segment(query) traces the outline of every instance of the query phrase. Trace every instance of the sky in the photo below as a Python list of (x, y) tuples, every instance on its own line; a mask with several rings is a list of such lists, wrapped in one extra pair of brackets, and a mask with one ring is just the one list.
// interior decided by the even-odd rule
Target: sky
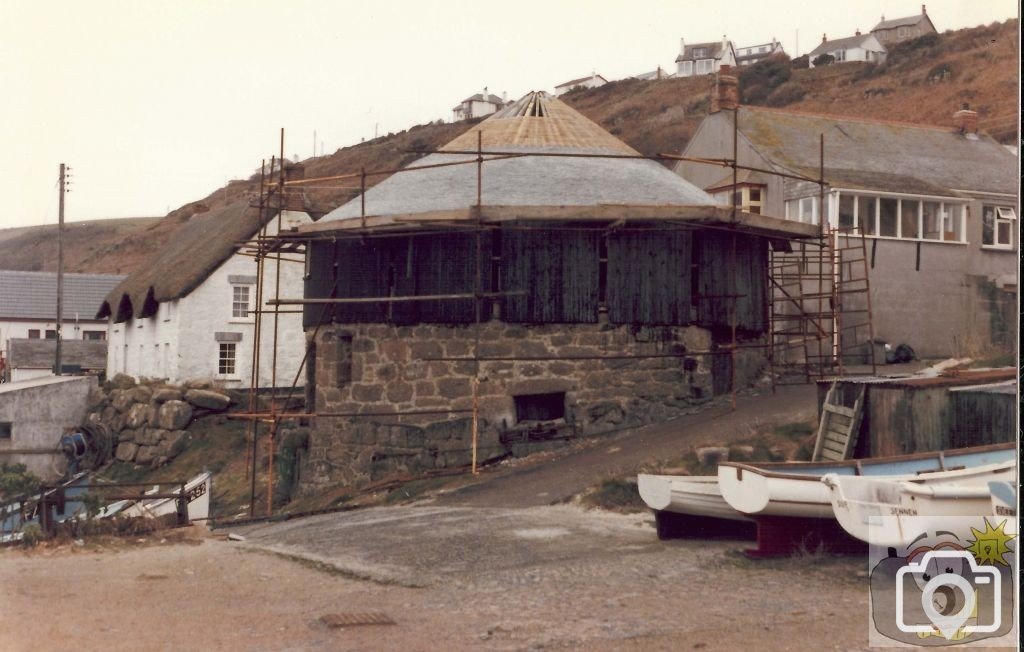
[[(681, 37), (688, 42), (713, 41), (726, 36), (739, 47), (780, 40), (790, 55), (814, 49), (824, 33), (833, 39), (869, 30), (881, 19), (919, 14), (920, 4), (907, 0), (816, 1), (796, 0), (518, 0), (512, 3), (412, 0), (308, 0), (44, 1), (0, 0), (0, 196), (4, 197), (0, 229), (57, 222), (59, 163), (72, 167), (65, 214), (67, 221), (160, 215), (209, 194), (230, 179), (247, 177), (279, 150), (279, 129), (285, 128), (285, 155), (303, 159), (385, 134), (434, 120), (451, 120), (452, 106), (484, 88), (513, 98), (595, 72), (611, 80), (674, 65)], [(928, 3), (928, 14), (940, 32), (1017, 17), (1015, 0), (938, 0)]]

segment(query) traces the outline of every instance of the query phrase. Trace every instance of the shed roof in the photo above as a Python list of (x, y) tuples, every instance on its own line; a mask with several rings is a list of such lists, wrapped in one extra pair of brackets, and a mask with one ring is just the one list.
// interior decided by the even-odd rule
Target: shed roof
[[(24, 319), (50, 321), (56, 319), (57, 285), (57, 274), (52, 272), (35, 272), (0, 270), (0, 319)], [(92, 320), (99, 309), (105, 297), (126, 276), (114, 275), (68, 273), (63, 275), (63, 295), (62, 316), (64, 320), (83, 319)]]
[[(14, 338), (8, 341), (9, 358), (8, 363), (11, 368), (51, 369), (55, 363), (56, 339), (30, 339)], [(62, 365), (79, 365), (82, 369), (95, 370), (105, 369), (108, 342), (104, 340), (81, 340), (63, 339), (61, 345), (61, 353)]]
[[(262, 225), (258, 209), (251, 206), (248, 199), (241, 199), (225, 206), (193, 216), (175, 232), (170, 241), (155, 259), (134, 272), (108, 293), (97, 314), (98, 319), (114, 316), (116, 322), (143, 316), (147, 304), (177, 299), (190, 293), (238, 249), (238, 243), (252, 237)], [(276, 213), (266, 210), (263, 221), (269, 221)]]
[[(834, 186), (952, 196), (961, 191), (980, 193), (1017, 193), (1016, 158), (986, 134), (963, 135), (955, 129), (857, 118), (850, 118), (744, 106), (738, 112), (738, 128), (743, 138), (765, 158), (781, 168), (817, 177), (820, 158), (820, 135), (824, 134), (824, 151), (827, 182)], [(732, 121), (731, 114), (723, 113), (709, 115), (706, 120)]]

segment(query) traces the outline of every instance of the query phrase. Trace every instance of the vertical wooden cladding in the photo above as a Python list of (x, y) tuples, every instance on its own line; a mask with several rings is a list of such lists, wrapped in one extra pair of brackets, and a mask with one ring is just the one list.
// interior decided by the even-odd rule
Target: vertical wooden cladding
[[(730, 309), (735, 305), (737, 326), (739, 330), (751, 333), (763, 333), (767, 327), (767, 310), (766, 293), (768, 264), (767, 241), (762, 238), (715, 231), (702, 231), (697, 236), (695, 254), (698, 270), (698, 325), (709, 328), (731, 327)], [(735, 236), (735, 257), (732, 250)], [(730, 277), (735, 273), (735, 285)]]
[[(446, 294), (472, 294), (476, 289), (477, 250), (475, 233), (440, 234), (416, 234), (382, 238), (351, 239), (311, 242), (308, 250), (310, 275), (305, 282), (305, 298), (329, 298), (336, 287), (335, 298), (401, 297)], [(410, 324), (422, 322), (445, 323), (466, 323), (474, 321), (476, 313), (474, 299), (358, 304), (336, 304), (328, 307), (323, 321), (340, 323), (383, 322)], [(304, 327), (312, 327), (319, 323), (324, 306), (308, 305), (304, 309)], [(481, 288), (489, 287), (490, 265), (484, 260), (481, 265)], [(487, 251), (489, 236), (482, 234), (482, 249)], [(483, 315), (489, 314), (485, 305)]]
[(607, 300), (609, 320), (613, 323), (656, 325), (685, 325), (691, 323), (691, 296), (692, 232), (681, 230), (621, 231), (611, 232), (608, 237)]
[(951, 421), (949, 447), (957, 448), (1015, 441), (1017, 431), (1015, 421), (1019, 407), (1016, 397), (1013, 393), (962, 390), (949, 392), (951, 404)]
[(532, 227), (527, 230), (513, 226), (502, 233), (501, 278), (503, 291), (525, 290), (527, 295), (505, 297), (501, 318), (506, 322), (525, 323), (596, 323), (598, 313), (600, 232), (595, 229), (561, 230)]

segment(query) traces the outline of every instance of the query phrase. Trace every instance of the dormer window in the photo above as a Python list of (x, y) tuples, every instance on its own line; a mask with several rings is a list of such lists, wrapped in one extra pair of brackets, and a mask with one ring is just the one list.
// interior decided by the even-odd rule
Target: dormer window
[(694, 58), (699, 58), (707, 56), (708, 52), (707, 48), (702, 47), (698, 47), (693, 50), (692, 54)]

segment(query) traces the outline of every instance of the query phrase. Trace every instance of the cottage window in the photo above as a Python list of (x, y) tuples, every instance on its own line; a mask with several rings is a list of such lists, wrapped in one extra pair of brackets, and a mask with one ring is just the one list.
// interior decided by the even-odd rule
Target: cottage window
[(761, 46), (758, 51), (759, 53), (763, 53), (768, 51), (768, 47), (766, 46)]
[(842, 49), (832, 52), (835, 62), (841, 62), (846, 61), (846, 49)]
[(694, 48), (692, 54), (695, 59), (707, 56), (708, 53), (707, 48), (700, 47), (698, 48)]
[(696, 74), (707, 74), (713, 72), (713, 60), (709, 59), (701, 59), (696, 62)]
[(1013, 248), (1013, 225), (1016, 219), (1014, 208), (1005, 206), (995, 206), (987, 205), (983, 207), (982, 236), (982, 245), (1001, 248)]
[(900, 203), (900, 237), (906, 239), (920, 239), (920, 225), (919, 212), (920, 202), (911, 200), (902, 200)]
[(84, 330), (83, 333), (83, 340), (99, 341), (106, 340), (106, 332), (101, 330)]
[(219, 342), (218, 365), (218, 374), (225, 376), (234, 376), (236, 373), (236, 342)]
[(691, 76), (693, 73), (693, 61), (685, 61), (680, 63), (680, 74), (683, 76)]
[(964, 207), (958, 204), (943, 204), (943, 240), (951, 242), (960, 242), (964, 241), (963, 232), (963, 219)]
[(879, 228), (878, 235), (886, 237), (898, 237), (898, 218), (897, 213), (899, 204), (899, 200), (890, 198), (881, 198), (879, 201)]
[(864, 235), (874, 236), (878, 234), (877, 221), (877, 198), (868, 196), (859, 196), (857, 204), (857, 215), (858, 225)]
[(852, 230), (855, 226), (855, 197), (848, 194), (841, 194), (839, 198), (839, 208), (838, 225), (840, 229), (847, 230)]
[(940, 204), (937, 202), (926, 201), (922, 203), (923, 231), (923, 238), (927, 240), (941, 240), (942, 236), (940, 226), (940, 217), (939, 219)]
[(41, 335), (41, 331), (38, 329), (28, 329), (28, 339), (40, 339)]
[(897, 197), (864, 195), (844, 192), (839, 194), (838, 223), (840, 229), (860, 229), (866, 236), (893, 238), (909, 240), (927, 240), (960, 243), (966, 243), (965, 233), (967, 209), (963, 202), (939, 202)]
[(12, 422), (0, 422), (0, 440), (8, 440), (12, 438)]
[(249, 319), (251, 310), (251, 288), (247, 285), (232, 285), (232, 318), (237, 319)]
[(897, 36), (900, 40), (908, 37), (910, 33), (909, 28), (905, 27), (899, 27), (897, 31)]

